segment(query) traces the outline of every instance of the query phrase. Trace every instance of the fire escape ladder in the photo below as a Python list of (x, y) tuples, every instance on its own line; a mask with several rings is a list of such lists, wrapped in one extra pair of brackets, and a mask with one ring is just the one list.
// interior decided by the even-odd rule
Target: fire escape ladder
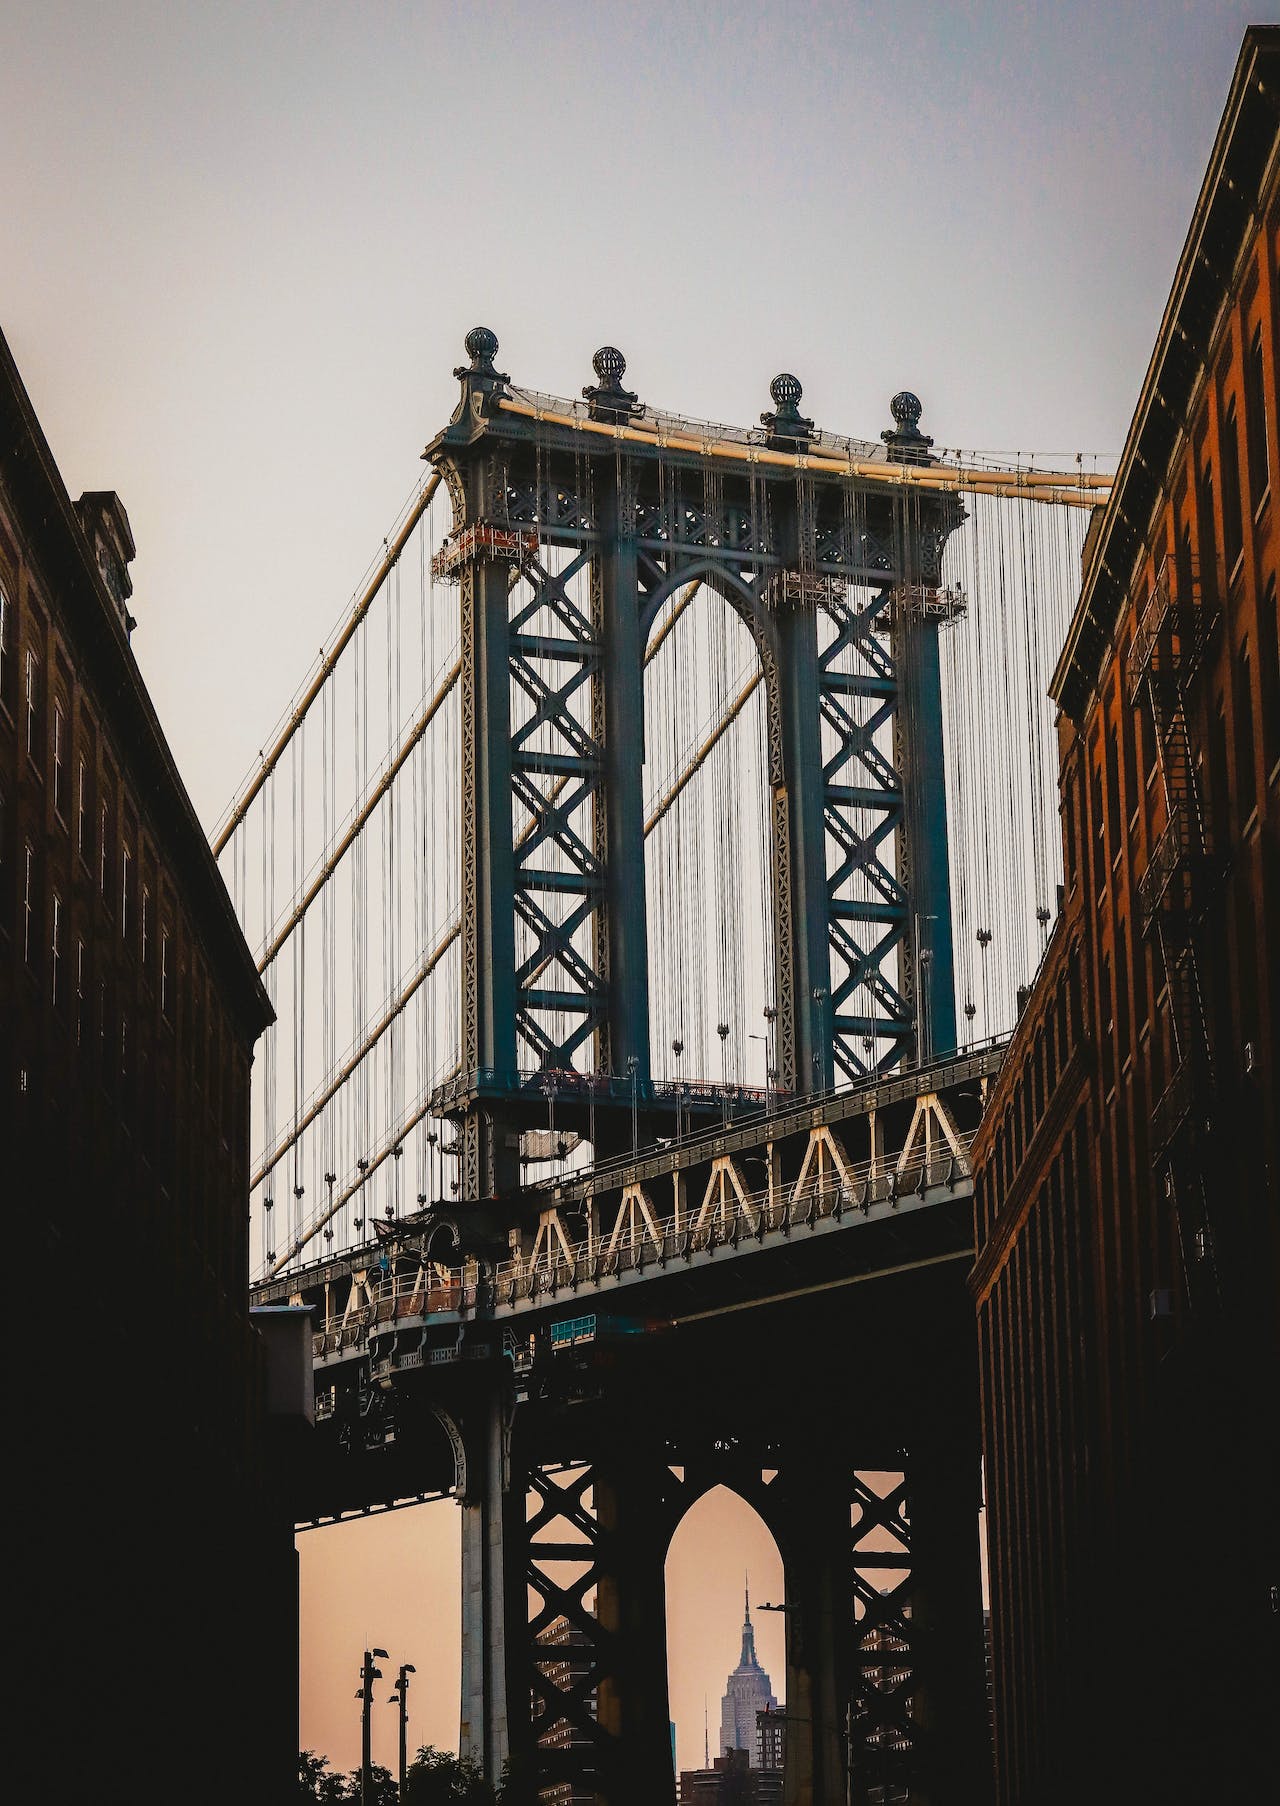
[(1195, 934), (1208, 902), (1209, 832), (1190, 737), (1186, 697), (1206, 636), (1205, 616), (1193, 574), (1180, 589), (1176, 565), (1165, 561), (1135, 632), (1126, 667), (1126, 688), (1132, 706), (1148, 704), (1165, 805), (1166, 825), (1154, 844), (1137, 889), (1146, 934), (1157, 934), (1166, 975), (1175, 1059), (1166, 1087), (1152, 1110), (1152, 1163), (1164, 1173), (1163, 1189), (1175, 1218), (1189, 1297), (1194, 1308), (1207, 1293), (1218, 1294), (1205, 1177), (1208, 1138), (1212, 1135), (1213, 1066)]

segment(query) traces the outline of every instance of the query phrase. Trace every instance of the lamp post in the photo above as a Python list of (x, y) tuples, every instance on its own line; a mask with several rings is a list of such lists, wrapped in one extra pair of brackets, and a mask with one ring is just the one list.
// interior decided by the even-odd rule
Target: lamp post
[(547, 1100), (548, 1112), (548, 1134), (547, 1153), (549, 1163), (554, 1157), (555, 1142), (554, 1123), (554, 1107), (556, 1091), (555, 1081), (549, 1078), (544, 1078), (541, 1088), (543, 1093)]
[(762, 1011), (766, 1026), (766, 1113), (771, 1115), (773, 1099), (772, 1092), (773, 1081), (776, 1077), (775, 1038), (775, 1027), (778, 1013), (776, 1007), (767, 1004)]
[(820, 1046), (822, 1022), (822, 1006), (828, 995), (826, 987), (814, 987), (811, 994), (814, 1008), (813, 1015), (813, 1025), (815, 1045), (812, 1057), (813, 1073), (813, 1091), (817, 1094), (824, 1089), (819, 1082), (822, 1076), (822, 1055)]
[(632, 1147), (633, 1160), (637, 1153), (638, 1147), (638, 1107), (637, 1103), (638, 1081), (637, 1077), (639, 1061), (637, 1054), (627, 1055), (626, 1064), (631, 1083)]
[(916, 1049), (916, 1068), (926, 1065), (931, 1055), (931, 1025), (928, 994), (922, 989), (925, 971), (932, 963), (932, 951), (921, 949), (921, 923), (937, 921), (936, 914), (915, 913), (914, 957), (914, 983), (917, 1018)]
[(371, 1708), (373, 1701), (373, 1682), (382, 1677), (382, 1671), (374, 1665), (374, 1658), (386, 1659), (387, 1653), (383, 1648), (365, 1649), (360, 1673), (361, 1685), (355, 1697), (361, 1701), (362, 1731), (361, 1798), (362, 1806), (372, 1806)]
[(407, 1768), (407, 1725), (408, 1721), (407, 1704), (409, 1685), (408, 1676), (416, 1672), (415, 1665), (408, 1663), (400, 1665), (397, 1679), (393, 1686), (393, 1698), (388, 1702), (399, 1707), (399, 1765), (398, 1772), (399, 1798), (402, 1804), (405, 1800)]
[(678, 1148), (681, 1142), (683, 1109), (682, 1104), (682, 1096), (679, 1075), (679, 1061), (684, 1049), (683, 1039), (676, 1037), (671, 1044), (672, 1050), (676, 1063), (677, 1086), (676, 1093), (676, 1131), (675, 1142)]
[(730, 1031), (729, 1025), (721, 1021), (717, 1026), (717, 1034), (721, 1043), (722, 1121), (722, 1128), (727, 1129), (729, 1117), (729, 1101), (727, 1071), (727, 1041)]

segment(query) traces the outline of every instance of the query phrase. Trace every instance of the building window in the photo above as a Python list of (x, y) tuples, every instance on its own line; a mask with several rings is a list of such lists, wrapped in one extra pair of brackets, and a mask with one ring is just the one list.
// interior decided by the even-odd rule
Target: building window
[(28, 842), (25, 846), (24, 870), (23, 925), (24, 958), (29, 965), (33, 963), (35, 954), (36, 879), (34, 847)]
[(1239, 438), (1236, 405), (1234, 397), (1228, 406), (1222, 427), (1221, 440), (1223, 525), (1224, 550), (1228, 579), (1232, 573), (1243, 549), (1243, 528), (1239, 457)]
[(62, 1001), (61, 987), (62, 946), (64, 929), (63, 908), (61, 898), (55, 890), (52, 897), (51, 938), (50, 942), (51, 960), (51, 994), (53, 1006), (58, 1009)]
[(88, 785), (88, 771), (85, 759), (82, 755), (78, 761), (77, 796), (77, 851), (82, 860), (86, 858), (88, 849), (88, 820), (89, 808)]
[(1217, 566), (1217, 547), (1214, 511), (1214, 487), (1212, 465), (1206, 461), (1201, 469), (1197, 495), (1197, 512), (1201, 585), (1202, 595), (1218, 599), (1219, 577)]
[(1220, 691), (1210, 717), (1208, 756), (1209, 820), (1210, 843), (1220, 852), (1225, 850), (1229, 837), (1228, 802), (1229, 795), (1228, 746), (1225, 696)]
[(160, 956), (160, 1000), (162, 1013), (168, 1018), (171, 1008), (171, 981), (170, 948), (171, 939), (168, 929), (162, 929)]
[(1255, 764), (1255, 747), (1250, 649), (1246, 638), (1241, 643), (1236, 663), (1234, 704), (1235, 726), (1236, 781), (1241, 825), (1249, 819), (1257, 799)]
[(0, 582), (0, 702), (12, 714), (14, 670), (13, 651), (15, 612), (6, 587)]
[(1130, 1052), (1131, 1033), (1129, 1007), (1129, 981), (1127, 927), (1122, 919), (1117, 930), (1115, 980), (1115, 1019), (1119, 1058), (1123, 1061)]
[(67, 820), (66, 745), (66, 721), (65, 712), (61, 702), (57, 700), (54, 707), (53, 740), (53, 799), (55, 811), (62, 820)]
[(149, 977), (150, 943), (150, 891), (144, 884), (141, 894), (140, 915), (140, 942), (141, 960), (144, 973)]
[(104, 798), (100, 806), (100, 894), (109, 913), (113, 891), (112, 820), (109, 802)]
[(28, 756), (38, 764), (40, 749), (39, 700), (39, 661), (33, 651), (27, 650), (25, 664), (26, 732), (26, 748)]
[(132, 855), (130, 849), (126, 844), (122, 851), (121, 876), (121, 904), (120, 919), (121, 939), (127, 941), (131, 919)]
[(87, 993), (86, 948), (84, 940), (78, 938), (76, 950), (76, 1026), (75, 1035), (77, 1047), (83, 1046), (86, 1038), (87, 1020)]
[(1262, 734), (1264, 770), (1270, 772), (1280, 755), (1280, 648), (1278, 644), (1277, 579), (1272, 575), (1267, 587), (1258, 621), (1259, 676), (1261, 705), (1259, 718)]
[(1262, 327), (1260, 322), (1254, 333), (1246, 359), (1245, 374), (1247, 397), (1246, 425), (1248, 466), (1252, 505), (1256, 513), (1269, 486), (1269, 456), (1266, 425), (1266, 393)]

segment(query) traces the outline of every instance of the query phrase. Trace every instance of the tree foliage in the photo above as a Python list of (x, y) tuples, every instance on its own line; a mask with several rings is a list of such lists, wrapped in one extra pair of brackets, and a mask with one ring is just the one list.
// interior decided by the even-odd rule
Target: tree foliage
[[(422, 1746), (408, 1769), (403, 1800), (396, 1781), (386, 1768), (374, 1763), (371, 1770), (372, 1790), (367, 1806), (522, 1806), (534, 1797), (531, 1787), (522, 1785), (511, 1763), (506, 1767), (496, 1792), (475, 1762), (429, 1746)], [(299, 1806), (362, 1806), (361, 1774), (359, 1768), (346, 1775), (332, 1771), (328, 1758), (308, 1750), (299, 1754), (298, 1793)]]
[(404, 1806), (495, 1806), (495, 1793), (474, 1762), (428, 1746), (420, 1748), (406, 1775)]
[[(352, 1798), (347, 1777), (331, 1771), (328, 1758), (308, 1750), (299, 1753), (299, 1785), (298, 1796), (300, 1802), (318, 1802), (320, 1806), (341, 1806)], [(357, 1771), (355, 1798), (359, 1793), (359, 1776)]]

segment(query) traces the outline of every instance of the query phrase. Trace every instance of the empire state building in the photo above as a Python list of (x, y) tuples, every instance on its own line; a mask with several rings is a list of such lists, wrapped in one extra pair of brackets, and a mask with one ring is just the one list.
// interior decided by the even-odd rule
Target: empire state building
[(741, 1655), (738, 1665), (728, 1676), (726, 1693), (723, 1698), (720, 1743), (721, 1756), (735, 1749), (748, 1751), (750, 1767), (761, 1765), (757, 1744), (757, 1713), (766, 1709), (775, 1709), (778, 1703), (772, 1693), (770, 1679), (757, 1660), (748, 1592), (745, 1597), (745, 1618), (742, 1633)]

